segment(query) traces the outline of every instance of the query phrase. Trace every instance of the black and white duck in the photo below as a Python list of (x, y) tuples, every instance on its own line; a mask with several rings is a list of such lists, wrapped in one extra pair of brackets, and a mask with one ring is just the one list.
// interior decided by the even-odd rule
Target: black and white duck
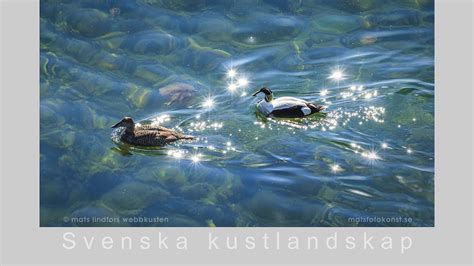
[(121, 121), (111, 127), (114, 128), (125, 127), (125, 129), (119, 138), (124, 142), (134, 145), (151, 147), (156, 146), (164, 146), (167, 144), (180, 140), (189, 140), (193, 139), (193, 136), (183, 134), (174, 130), (165, 127), (159, 126), (147, 125), (143, 125), (135, 123), (132, 118), (128, 117), (124, 117)]
[(292, 97), (282, 97), (274, 99), (272, 91), (268, 87), (264, 87), (254, 93), (253, 96), (255, 96), (260, 93), (265, 94), (265, 98), (257, 103), (257, 108), (263, 115), (268, 116), (283, 118), (303, 118), (326, 109), (324, 106), (318, 105), (305, 101), (305, 100)]

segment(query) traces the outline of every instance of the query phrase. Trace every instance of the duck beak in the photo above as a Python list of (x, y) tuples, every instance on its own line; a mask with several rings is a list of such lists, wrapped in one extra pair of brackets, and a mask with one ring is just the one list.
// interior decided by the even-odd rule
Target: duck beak
[(252, 94), (252, 96), (256, 96), (257, 94), (261, 92), (261, 90), (260, 90), (256, 91), (256, 92)]
[(116, 128), (120, 127), (122, 121), (119, 122), (110, 128)]

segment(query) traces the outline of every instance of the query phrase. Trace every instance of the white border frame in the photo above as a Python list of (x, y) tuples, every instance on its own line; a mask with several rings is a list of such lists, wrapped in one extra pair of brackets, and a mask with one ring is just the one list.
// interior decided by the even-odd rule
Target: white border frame
[[(39, 38), (39, 1), (1, 1), (0, 25), (1, 75), (0, 133), (1, 145), (0, 184), (1, 216), (0, 220), (1, 234), (1, 263), (40, 263), (109, 263), (118, 264), (165, 263), (170, 264), (199, 262), (208, 264), (215, 263), (269, 263), (273, 264), (322, 263), (328, 264), (343, 263), (396, 263), (463, 264), (472, 263), (472, 225), (473, 217), (472, 190), (473, 107), (472, 53), (473, 41), (473, 3), (466, 0), (436, 1), (435, 30), (436, 43), (435, 94), (436, 116), (435, 149), (435, 227), (431, 228), (201, 228), (39, 228)], [(336, 232), (342, 237), (348, 235), (359, 235), (366, 232), (377, 237), (388, 235), (394, 238), (407, 235), (413, 238), (414, 242), (410, 251), (402, 255), (395, 251), (328, 250), (323, 248), (316, 251), (261, 250), (263, 249), (228, 251), (208, 251), (207, 246), (208, 231), (220, 236), (271, 234), (277, 232), (302, 236), (309, 234), (316, 235), (322, 239)], [(61, 246), (63, 232), (73, 232), (77, 235), (91, 237), (128, 235), (132, 236), (155, 235), (159, 232), (171, 237), (185, 234), (190, 240), (188, 251), (164, 250), (88, 250), (81, 248), (67, 251)]]

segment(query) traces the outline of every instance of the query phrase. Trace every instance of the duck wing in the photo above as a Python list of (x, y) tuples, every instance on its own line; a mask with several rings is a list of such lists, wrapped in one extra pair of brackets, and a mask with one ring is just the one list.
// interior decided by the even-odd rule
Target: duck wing
[(136, 132), (143, 131), (156, 131), (160, 132), (160, 134), (166, 138), (169, 136), (173, 136), (177, 139), (193, 139), (193, 137), (188, 135), (186, 135), (172, 129), (167, 128), (162, 126), (154, 125), (141, 125), (135, 130)]
[(162, 136), (159, 131), (155, 130), (136, 130), (133, 135), (125, 135), (124, 137), (124, 141), (131, 144), (142, 146), (163, 146), (167, 144), (166, 137)]
[(300, 99), (289, 97), (283, 97), (275, 99), (271, 102), (273, 107), (273, 111), (278, 110), (280, 110), (299, 107), (305, 107), (307, 103), (306, 101)]
[(137, 126), (136, 124), (135, 129), (138, 130), (156, 130), (160, 131), (165, 130), (171, 130), (162, 126), (156, 125), (141, 125)]
[(133, 135), (126, 135), (123, 140), (131, 144), (142, 146), (163, 146), (167, 144), (178, 140), (185, 139), (193, 139), (193, 136), (185, 135), (179, 132), (165, 128), (165, 130), (136, 130)]
[(321, 106), (319, 106), (301, 99), (290, 97), (282, 97), (272, 101), (273, 106), (273, 110), (270, 114), (276, 117), (295, 118), (300, 118), (320, 111), (324, 108)]

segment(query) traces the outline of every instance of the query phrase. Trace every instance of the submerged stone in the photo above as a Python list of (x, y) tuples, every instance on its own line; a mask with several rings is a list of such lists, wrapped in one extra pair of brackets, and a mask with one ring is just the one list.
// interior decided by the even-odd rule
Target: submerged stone
[(137, 77), (138, 77), (149, 83), (155, 83), (165, 79), (166, 78), (171, 75), (171, 72), (163, 66), (158, 65), (154, 64), (147, 64), (141, 65), (137, 65), (133, 74)]
[(198, 34), (207, 40), (213, 42), (218, 42), (231, 41), (232, 33), (234, 29), (233, 25), (227, 18), (213, 13), (209, 14), (204, 12), (201, 17), (197, 18), (194, 22), (197, 26), (196, 30)]
[(42, 134), (45, 132), (42, 132), (41, 137), (41, 141), (43, 141), (52, 147), (58, 148), (61, 149), (65, 149), (70, 148), (74, 144), (76, 137), (76, 132), (70, 129), (56, 129), (56, 130)]
[(359, 19), (353, 16), (326, 15), (321, 16), (317, 16), (314, 20), (313, 24), (316, 31), (320, 32), (336, 34), (346, 33), (354, 30), (360, 28), (360, 23)]
[(157, 182), (162, 185), (166, 187), (171, 186), (182, 186), (186, 184), (187, 178), (186, 174), (183, 170), (176, 167), (168, 166), (152, 167), (148, 167), (144, 168), (137, 173), (135, 177), (138, 180), (149, 182)]
[(169, 101), (168, 104), (172, 104), (174, 103), (181, 104), (186, 104), (190, 102), (196, 95), (197, 90), (195, 89), (193, 85), (186, 83), (173, 83), (159, 89), (160, 94), (170, 100)]
[(383, 28), (388, 27), (393, 28), (391, 27), (414, 26), (418, 26), (421, 22), (421, 16), (418, 12), (414, 11), (402, 10), (404, 11), (395, 11), (387, 13), (381, 13), (371, 14), (364, 16), (362, 24), (366, 28), (375, 28), (379, 27)]
[(86, 37), (96, 37), (101, 36), (109, 32), (111, 28), (111, 24), (110, 19), (108, 14), (95, 9), (79, 8), (75, 8), (70, 10), (65, 14), (64, 19), (71, 31), (76, 32)]
[(198, 183), (196, 184), (186, 185), (180, 188), (181, 193), (182, 193), (184, 198), (191, 199), (199, 199), (207, 197), (212, 193), (214, 189), (211, 185), (204, 183)]
[(58, 128), (62, 126), (66, 121), (65, 117), (61, 114), (60, 109), (63, 102), (51, 99), (49, 99), (40, 101), (40, 129), (43, 130), (54, 128)]
[(174, 51), (178, 48), (186, 46), (186, 41), (167, 33), (155, 31), (149, 31), (147, 32), (142, 32), (128, 36), (121, 44), (121, 49), (127, 49), (136, 53), (143, 54), (168, 54)]
[(137, 215), (145, 208), (153, 204), (158, 204), (169, 197), (169, 193), (156, 185), (148, 184), (136, 181), (131, 181), (122, 183), (114, 188), (113, 190), (105, 194), (102, 198), (103, 204), (109, 207), (119, 214), (126, 215)]

